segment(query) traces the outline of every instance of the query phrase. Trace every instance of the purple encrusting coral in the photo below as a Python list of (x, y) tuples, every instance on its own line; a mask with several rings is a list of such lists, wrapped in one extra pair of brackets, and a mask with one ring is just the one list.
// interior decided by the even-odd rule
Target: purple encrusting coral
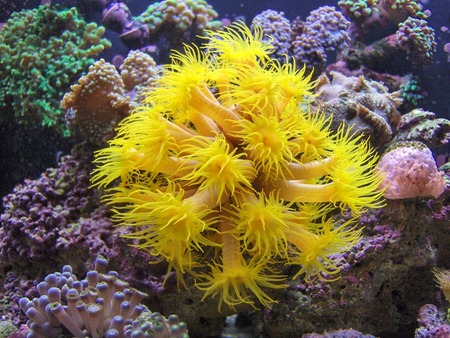
[(5, 212), (0, 216), (1, 223), (0, 232), (0, 271), (7, 277), (0, 282), (0, 314), (18, 324), (21, 320), (20, 312), (17, 308), (18, 295), (34, 296), (32, 285), (36, 284), (36, 279), (47, 275), (54, 266), (64, 266), (68, 261), (77, 273), (85, 266), (85, 262), (100, 254), (108, 258), (110, 266), (114, 269), (121, 272), (125, 280), (146, 291), (159, 293), (162, 289), (162, 277), (167, 267), (147, 264), (153, 259), (149, 255), (132, 247), (114, 231), (108, 208), (100, 204), (97, 191), (89, 189), (89, 173), (91, 169), (91, 151), (84, 147), (77, 147), (72, 155), (63, 157), (58, 167), (48, 169), (37, 180), (27, 180), (22, 184), (17, 185), (12, 193), (4, 197)]
[[(82, 146), (73, 151), (72, 155), (63, 157), (58, 167), (48, 169), (37, 180), (27, 180), (22, 184), (17, 185), (12, 193), (4, 197), (5, 212), (0, 216), (2, 224), (0, 228), (0, 269), (7, 270), (20, 271), (27, 277), (36, 278), (49, 272), (47, 267), (64, 265), (68, 261), (77, 269), (92, 257), (101, 254), (108, 258), (111, 266), (129, 276), (137, 275), (136, 271), (142, 269), (150, 259), (147, 255), (131, 247), (114, 232), (108, 208), (100, 204), (98, 192), (89, 188), (89, 173), (92, 168), (90, 151)], [(150, 271), (147, 276), (142, 276), (141, 284), (155, 284), (155, 280), (150, 280), (152, 274)], [(133, 256), (133, 262), (125, 264), (123, 257)]]
[[(66, 261), (63, 252), (72, 249), (78, 242), (93, 240), (93, 238), (85, 237), (87, 229), (82, 229), (79, 220), (80, 216), (87, 215), (100, 205), (90, 196), (89, 183), (90, 157), (80, 152), (75, 152), (73, 156), (63, 157), (59, 167), (46, 170), (38, 180), (25, 180), (23, 184), (17, 185), (12, 193), (4, 197), (3, 202), (5, 211), (1, 216), (2, 227), (0, 229), (0, 252), (1, 256), (0, 267), (5, 268), (12, 266), (22, 268), (30, 274), (36, 276), (40, 272), (35, 270), (41, 265), (32, 264), (45, 260), (48, 265), (62, 265)], [(87, 261), (88, 255), (77, 252), (81, 254), (81, 262)], [(95, 248), (99, 245), (92, 241), (86, 248)], [(70, 258), (77, 257), (72, 250), (70, 254)]]
[(450, 325), (442, 320), (442, 317), (438, 309), (435, 305), (430, 304), (426, 304), (420, 308), (418, 322), (420, 326), (415, 332), (415, 338), (445, 338), (450, 336)]
[[(27, 323), (30, 329), (27, 338), (48, 338), (59, 337), (67, 331), (77, 338), (84, 338), (88, 336), (94, 338), (110, 338), (123, 337), (127, 338), (168, 337), (187, 337), (187, 329), (185, 324), (179, 321), (178, 317), (174, 315), (167, 320), (158, 313), (152, 313), (140, 302), (149, 296), (134, 288), (130, 287), (128, 283), (120, 279), (118, 273), (114, 271), (106, 272), (108, 261), (100, 255), (95, 261), (93, 270), (88, 271), (85, 279), (79, 280), (69, 264), (64, 266), (61, 273), (57, 272), (47, 275), (44, 280), (36, 285), (40, 296), (31, 300), (26, 297), (21, 298), (19, 302), (20, 307), (29, 319)], [(146, 312), (145, 318), (140, 316)]]

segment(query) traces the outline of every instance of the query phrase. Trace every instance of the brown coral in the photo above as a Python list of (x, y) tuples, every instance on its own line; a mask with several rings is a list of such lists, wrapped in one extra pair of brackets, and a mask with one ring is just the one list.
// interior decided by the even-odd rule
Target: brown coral
[(373, 146), (380, 147), (390, 141), (393, 137), (397, 129), (400, 119), (400, 114), (396, 109), (401, 103), (400, 92), (389, 93), (387, 88), (379, 82), (365, 79), (364, 76), (354, 77), (349, 77), (337, 72), (330, 72), (332, 81), (325, 75), (320, 76), (316, 91), (318, 95), (317, 100), (318, 106), (328, 115), (333, 115), (333, 127), (336, 128), (343, 122), (353, 126), (353, 132), (362, 133), (369, 137)]
[(67, 110), (66, 119), (68, 122), (69, 127), (77, 126), (86, 141), (95, 144), (101, 144), (112, 138), (114, 129), (117, 125), (119, 121), (129, 114), (133, 107), (130, 97), (125, 97), (125, 87), (122, 79), (114, 66), (101, 59), (91, 66), (87, 75), (80, 78), (77, 84), (71, 86), (71, 92), (66, 93), (61, 103), (61, 107)]
[(417, 108), (402, 116), (399, 124), (398, 133), (395, 138), (395, 141), (419, 141), (425, 144), (430, 148), (434, 148), (449, 144), (450, 140), (450, 120), (443, 118), (437, 118), (436, 114), (421, 108)]
[(159, 76), (160, 70), (161, 67), (157, 66), (155, 61), (150, 55), (138, 50), (130, 51), (126, 58), (120, 67), (120, 74), (125, 86), (126, 90), (130, 91), (134, 89), (139, 86), (151, 86), (154, 82)]

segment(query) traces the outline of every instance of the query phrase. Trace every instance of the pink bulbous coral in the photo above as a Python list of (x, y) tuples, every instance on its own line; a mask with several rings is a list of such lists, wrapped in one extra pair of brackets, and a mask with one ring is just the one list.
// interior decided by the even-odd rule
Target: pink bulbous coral
[(382, 157), (378, 166), (378, 170), (385, 175), (383, 182), (380, 184), (380, 188), (384, 189), (384, 196), (388, 199), (401, 199), (432, 196), (431, 197), (437, 198), (444, 190), (446, 184), (442, 174), (438, 170), (430, 150), (423, 144), (419, 142), (398, 142), (394, 148), (389, 151)]

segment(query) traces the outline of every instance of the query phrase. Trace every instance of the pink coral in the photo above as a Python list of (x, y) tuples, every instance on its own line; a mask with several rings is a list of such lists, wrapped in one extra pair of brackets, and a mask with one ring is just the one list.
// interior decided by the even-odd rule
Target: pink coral
[(439, 172), (430, 150), (423, 144), (419, 142), (399, 142), (394, 148), (386, 153), (382, 158), (378, 166), (378, 170), (382, 172), (385, 177), (379, 188), (385, 189), (384, 196), (389, 199), (401, 199), (431, 196), (435, 198), (439, 196), (445, 189), (445, 181), (441, 172)]

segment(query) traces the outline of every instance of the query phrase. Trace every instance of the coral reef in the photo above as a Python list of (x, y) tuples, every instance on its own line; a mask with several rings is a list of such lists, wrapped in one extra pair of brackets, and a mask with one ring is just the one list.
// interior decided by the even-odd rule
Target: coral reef
[(103, 9), (103, 23), (106, 27), (111, 29), (120, 33), (121, 40), (131, 49), (139, 49), (151, 46), (156, 46), (161, 57), (168, 54), (171, 49), (180, 49), (183, 42), (196, 41), (198, 35), (204, 35), (205, 30), (216, 30), (222, 27), (220, 21), (214, 20), (218, 15), (211, 5), (204, 0), (163, 0), (152, 4), (140, 15), (133, 17), (128, 7), (123, 2), (107, 1), (102, 5)]
[[(26, 337), (44, 337), (49, 338), (60, 337), (65, 331), (78, 338), (91, 337), (118, 337), (122, 336), (127, 338), (136, 337), (188, 337), (186, 325), (178, 320), (178, 316), (171, 316), (167, 319), (157, 313), (152, 313), (141, 303), (148, 295), (132, 287), (126, 282), (120, 279), (118, 273), (114, 271), (106, 271), (108, 261), (100, 255), (94, 262), (94, 268), (86, 273), (85, 279), (79, 280), (70, 265), (65, 265), (60, 272), (56, 272), (48, 275), (36, 287), (39, 293), (39, 297), (32, 300), (26, 297), (21, 298), (19, 302), (21, 309), (29, 319), (27, 323), (31, 331)], [(142, 316), (146, 312), (146, 317)]]
[[(103, 24), (117, 33), (131, 50), (126, 59), (120, 50), (111, 63), (94, 58), (111, 44), (103, 38), (104, 28), (83, 21), (76, 10), (50, 5), (15, 13), (4, 27), (0, 22), (0, 74), (4, 82), (0, 92), (2, 147), (15, 155), (2, 157), (5, 174), (32, 166), (37, 174), (45, 151), (58, 166), (26, 180), (3, 198), (4, 212), (0, 217), (0, 334), (10, 338), (66, 336), (131, 337), (187, 336), (187, 326), (194, 337), (240, 335), (223, 331), (226, 316), (238, 312), (238, 320), (247, 320), (246, 336), (323, 338), (334, 337), (428, 337), (450, 337), (449, 270), (450, 162), (437, 169), (430, 149), (439, 148), (438, 166), (449, 160), (444, 148), (450, 140), (450, 120), (438, 117), (442, 110), (427, 111), (419, 107), (434, 101), (423, 73), (431, 68), (440, 32), (434, 30), (423, 0), (340, 0), (341, 12), (330, 6), (318, 8), (303, 21), (298, 17), (290, 22), (281, 11), (267, 10), (254, 17), (252, 31), (239, 22), (221, 32), (216, 11), (205, 0), (157, 1), (136, 17), (130, 12), (131, 2), (110, 0), (75, 0), (85, 20), (103, 18)], [(145, 295), (128, 322), (110, 312), (98, 321), (70, 310), (70, 302), (104, 313), (110, 304), (122, 302), (121, 315), (130, 315), (132, 294)], [(0, 0), (0, 18), (40, 2)], [(375, 169), (380, 151), (386, 151), (379, 165), (385, 175)], [(154, 61), (166, 62), (172, 48), (172, 64), (160, 66)], [(70, 156), (59, 157), (81, 140)], [(105, 260), (96, 256), (104, 255), (112, 272), (106, 273)], [(21, 148), (25, 148), (34, 158), (24, 157)], [(92, 265), (84, 280), (76, 280)], [(50, 272), (67, 263), (61, 272)], [(106, 334), (110, 326), (120, 329)], [(4, 168), (9, 161), (13, 170)]]
[(293, 34), (290, 21), (285, 17), (283, 12), (279, 12), (272, 10), (267, 10), (257, 15), (253, 19), (252, 24), (260, 27), (264, 33), (263, 41), (268, 42), (273, 46), (273, 50), (270, 56), (277, 59), (281, 62), (285, 62), (290, 53), (292, 41), (292, 34)]
[(313, 104), (318, 107), (329, 115), (333, 116), (333, 120), (332, 129), (337, 130), (340, 123), (344, 122), (352, 126), (354, 132), (364, 135), (369, 138), (373, 146), (380, 147), (390, 142), (396, 133), (400, 119), (400, 114), (396, 108), (401, 104), (400, 91), (390, 93), (382, 83), (367, 79), (363, 76), (355, 77), (349, 77), (337, 72), (330, 72), (332, 78), (331, 82), (326, 74), (320, 76), (316, 91), (317, 96), (316, 100)]
[(443, 118), (437, 118), (435, 113), (418, 108), (413, 110), (410, 112), (401, 116), (400, 122), (398, 128), (398, 132), (395, 138), (394, 142), (403, 141), (418, 141), (424, 143), (430, 148), (435, 148), (447, 145), (450, 141), (450, 120)]
[(443, 317), (436, 306), (431, 304), (426, 304), (420, 308), (418, 322), (420, 327), (416, 329), (414, 338), (426, 338), (430, 337), (437, 338), (444, 338), (450, 336), (450, 324), (447, 319), (445, 321), (441, 318)]
[(435, 288), (431, 271), (433, 266), (441, 266), (447, 264), (450, 257), (450, 252), (447, 248), (450, 237), (448, 230), (448, 216), (450, 188), (436, 200), (428, 201), (424, 199), (404, 200), (388, 200), (385, 208), (376, 211), (370, 210), (362, 215), (358, 226), (363, 227), (361, 241), (354, 247), (340, 256), (342, 265), (341, 278), (332, 283), (324, 283), (320, 281), (307, 282), (295, 281), (277, 299), (278, 303), (268, 310), (260, 314), (255, 325), (263, 327), (262, 332), (271, 337), (298, 337), (307, 332), (333, 331), (351, 324), (353, 329), (379, 336), (412, 337), (417, 326), (416, 320), (419, 309), (424, 303), (433, 303), (436, 299)]
[(73, 131), (80, 130), (84, 140), (94, 145), (104, 146), (109, 139), (113, 138), (115, 129), (120, 121), (127, 116), (141, 103), (143, 94), (151, 89), (159, 75), (160, 69), (151, 56), (140, 51), (130, 51), (120, 67), (120, 74), (112, 64), (101, 59), (89, 68), (89, 73), (79, 79), (77, 84), (71, 85), (71, 91), (65, 94), (61, 102), (61, 107), (67, 111), (66, 118), (69, 129)]
[(349, 330), (339, 330), (330, 332), (326, 332), (322, 334), (313, 333), (309, 334), (306, 334), (302, 335), (302, 338), (375, 338), (375, 336), (369, 335), (365, 335), (362, 333), (352, 329), (347, 329)]
[(436, 50), (436, 46), (434, 29), (428, 26), (427, 20), (418, 19), (409, 17), (409, 18), (399, 24), (399, 27), (396, 33), (396, 37), (400, 48), (407, 51), (408, 56), (415, 65), (422, 66), (432, 63), (433, 54)]
[(396, 26), (410, 17), (421, 19), (426, 19), (427, 17), (423, 11), (423, 7), (420, 1), (408, 0), (340, 0), (338, 4), (344, 15), (351, 20), (350, 32), (353, 38), (366, 42), (377, 39), (383, 35), (389, 35), (393, 33), (392, 28)]
[(409, 0), (349, 0), (351, 1), (342, 0), (338, 3), (344, 15), (352, 22), (349, 31), (352, 41), (351, 46), (338, 55), (338, 66), (332, 65), (330, 69), (340, 70), (342, 73), (355, 75), (364, 74), (373, 78), (382, 77), (384, 73), (403, 75), (410, 73), (417, 73), (422, 68), (430, 64), (436, 49), (435, 34), (434, 29), (429, 26), (425, 14), (422, 10), (422, 3)]
[(401, 199), (423, 197), (438, 197), (445, 189), (446, 184), (442, 173), (438, 171), (431, 151), (424, 144), (417, 142), (397, 142), (384, 153), (379, 163), (377, 168), (383, 175), (383, 180), (379, 188), (384, 190), (384, 196), (389, 199)]
[(292, 53), (296, 60), (301, 64), (307, 64), (309, 67), (314, 66), (319, 75), (327, 62), (327, 52), (333, 50), (339, 52), (348, 46), (350, 42), (350, 37), (346, 31), (350, 23), (342, 14), (333, 7), (329, 6), (323, 6), (311, 12), (304, 23), (301, 27), (301, 34), (296, 35), (292, 41)]
[(131, 111), (134, 107), (129, 96), (125, 96), (125, 87), (122, 79), (114, 66), (102, 59), (90, 66), (88, 74), (80, 78), (77, 83), (71, 86), (71, 91), (65, 94), (61, 102), (61, 107), (67, 111), (66, 116), (69, 129), (74, 130), (76, 126), (83, 136), (83, 139), (90, 143), (101, 145), (114, 136), (114, 129), (123, 118), (129, 115)]
[(110, 47), (109, 41), (103, 38), (104, 28), (98, 26), (94, 23), (86, 23), (78, 14), (75, 8), (59, 10), (46, 4), (37, 8), (13, 13), (0, 31), (0, 74), (3, 84), (0, 88), (0, 105), (2, 120), (15, 119), (18, 123), (28, 126), (41, 126), (54, 128), (63, 135), (68, 134), (65, 124), (63, 111), (59, 106), (59, 101), (64, 93), (75, 80), (94, 62), (94, 58), (106, 48)]
[(113, 219), (131, 232), (122, 236), (139, 241), (136, 247), (161, 260), (166, 260), (180, 282), (189, 285), (182, 277), (186, 274), (204, 294), (203, 300), (214, 295), (219, 309), (226, 307), (268, 305), (274, 302), (266, 289), (283, 289), (286, 277), (275, 268), (279, 260), (300, 267), (293, 275), (329, 279), (338, 272), (332, 256), (356, 243), (360, 231), (353, 231), (353, 219), (338, 225), (325, 216), (333, 205), (342, 210), (350, 208), (355, 217), (365, 208), (380, 206), (379, 177), (372, 169), (377, 160), (375, 152), (361, 136), (355, 136), (343, 126), (334, 135), (329, 129), (330, 119), (300, 108), (312, 94), (314, 83), (291, 63), (283, 65), (270, 59), (267, 52), (273, 48), (262, 40), (262, 29), (254, 26), (254, 36), (244, 24), (235, 24), (220, 32), (211, 32), (203, 51), (195, 46), (186, 46), (184, 53), (173, 53), (173, 64), (166, 66), (154, 89), (148, 93), (147, 102), (151, 105), (142, 107), (121, 122), (116, 137), (109, 142), (109, 147), (96, 152), (92, 185), (108, 188), (103, 200), (110, 205), (114, 213)]

